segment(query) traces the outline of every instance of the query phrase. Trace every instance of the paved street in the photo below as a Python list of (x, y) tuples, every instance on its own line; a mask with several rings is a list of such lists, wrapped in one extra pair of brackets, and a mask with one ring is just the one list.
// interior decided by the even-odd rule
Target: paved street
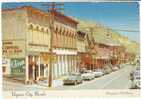
[[(129, 79), (129, 74), (132, 69), (132, 66), (128, 65), (126, 66), (121, 69), (117, 71), (113, 72), (110, 74), (97, 78), (93, 79), (95, 80), (89, 81), (85, 81), (81, 84), (75, 86), (73, 85), (62, 85), (58, 87), (52, 88), (50, 89), (57, 90), (72, 90), (70, 89), (74, 90), (77, 89), (75, 90), (84, 89), (129, 89), (130, 87), (131, 81)], [(31, 85), (26, 85), (16, 82), (17, 83), (7, 80), (3, 80), (3, 89), (6, 90), (14, 90), (12, 89), (21, 90), (44, 90), (42, 89), (48, 90), (49, 88), (35, 84)]]
[(45, 87), (34, 84), (30, 85), (25, 85), (21, 83), (9, 80), (5, 79), (3, 81), (3, 89), (7, 91), (10, 90), (42, 90), (47, 88)]
[(130, 87), (131, 81), (129, 79), (129, 74), (132, 69), (132, 66), (127, 66), (117, 71), (113, 72), (112, 73), (99, 78), (95, 78), (94, 80), (90, 81), (84, 81), (83, 84), (77, 85), (76, 86), (70, 85), (68, 87), (68, 85), (56, 88), (54, 89), (60, 89), (58, 90), (63, 89), (69, 89), (67, 90), (76, 89), (129, 89)]

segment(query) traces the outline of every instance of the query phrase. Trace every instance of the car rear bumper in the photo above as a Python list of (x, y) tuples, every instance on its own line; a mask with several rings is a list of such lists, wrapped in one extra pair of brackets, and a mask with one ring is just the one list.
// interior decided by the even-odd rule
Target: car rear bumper
[(75, 84), (75, 81), (64, 81), (63, 84), (67, 85), (68, 84)]

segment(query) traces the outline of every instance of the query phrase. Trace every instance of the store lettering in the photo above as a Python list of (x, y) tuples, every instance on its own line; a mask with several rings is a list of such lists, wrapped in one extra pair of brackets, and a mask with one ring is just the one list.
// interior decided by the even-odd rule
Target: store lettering
[(15, 68), (21, 66), (22, 66), (26, 63), (25, 62), (24, 60), (17, 61), (19, 60), (14, 60), (13, 63), (13, 67)]
[(22, 48), (21, 50), (18, 46), (7, 46), (3, 47), (2, 51), (3, 49), (3, 54), (9, 54), (7, 53), (12, 54), (18, 54), (22, 52)]
[(24, 75), (25, 69), (25, 59), (23, 58), (14, 58), (16, 59), (11, 59), (11, 74), (17, 75), (21, 74), (19, 75)]

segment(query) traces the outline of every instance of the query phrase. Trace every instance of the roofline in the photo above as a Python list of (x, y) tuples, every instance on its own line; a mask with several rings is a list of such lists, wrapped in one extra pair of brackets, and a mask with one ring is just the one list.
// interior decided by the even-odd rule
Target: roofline
[[(19, 9), (26, 9), (24, 10), (30, 9), (38, 11), (42, 13), (47, 14), (49, 12), (46, 12), (38, 8), (37, 8), (30, 6), (22, 6), (20, 7), (10, 8), (6, 9), (2, 9), (2, 12), (9, 11), (11, 11)], [(58, 12), (55, 12), (55, 13), (63, 16), (69, 20), (77, 24), (80, 23), (74, 19), (70, 18), (72, 17), (67, 16), (62, 13)]]
[(22, 6), (20, 7), (13, 8), (7, 9), (2, 9), (2, 12), (11, 11), (18, 10), (19, 9), (26, 10), (30, 9), (35, 11), (35, 10), (40, 13), (44, 14), (45, 16), (49, 16), (46, 14), (48, 13), (40, 9), (30, 6)]
[(63, 16), (73, 22), (77, 24), (80, 23), (78, 21), (74, 19), (69, 16), (64, 15), (64, 14), (59, 12), (55, 12), (55, 13)]
[(95, 41), (95, 43), (100, 44), (101, 44), (111, 47), (117, 46), (118, 47), (123, 46), (120, 44), (115, 44), (103, 43)]

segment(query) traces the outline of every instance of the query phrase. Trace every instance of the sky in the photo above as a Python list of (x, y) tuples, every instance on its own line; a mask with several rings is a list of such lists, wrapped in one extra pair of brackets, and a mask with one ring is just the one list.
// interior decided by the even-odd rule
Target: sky
[[(83, 20), (87, 20), (96, 22), (108, 27), (112, 29), (129, 30), (134, 30), (139, 31), (139, 6), (137, 2), (124, 2), (120, 3), (116, 2), (117, 3), (111, 2), (99, 2), (101, 3), (95, 2), (74, 2), (70, 3), (64, 3), (64, 14), (69, 15), (67, 16), (72, 16), (79, 19)], [(47, 7), (42, 5), (44, 3), (33, 3), (29, 2), (31, 3), (4, 3), (2, 4), (2, 8), (14, 8), (18, 6), (25, 6), (30, 5), (34, 7), (36, 7), (43, 10), (47, 10)], [(139, 32), (131, 32), (123, 31), (119, 31), (117, 32), (123, 35), (128, 37), (130, 39), (139, 42)]]

